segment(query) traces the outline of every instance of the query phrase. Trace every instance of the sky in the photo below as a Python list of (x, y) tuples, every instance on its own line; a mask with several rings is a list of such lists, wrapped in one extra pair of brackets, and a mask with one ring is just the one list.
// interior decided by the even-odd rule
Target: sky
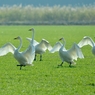
[(0, 6), (7, 5), (11, 5), (9, 6), (14, 5), (16, 5), (14, 4), (18, 5), (22, 4), (23, 6), (30, 5), (39, 6), (40, 5), (44, 6), (49, 5), (47, 6), (61, 5), (61, 6), (66, 5), (82, 5), (86, 4), (84, 5), (94, 4), (95, 2), (95, 0), (0, 0)]

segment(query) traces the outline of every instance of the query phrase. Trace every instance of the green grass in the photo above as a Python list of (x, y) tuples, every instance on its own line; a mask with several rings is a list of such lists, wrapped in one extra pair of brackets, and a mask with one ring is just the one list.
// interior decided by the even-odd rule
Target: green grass
[[(47, 51), (47, 52), (43, 54), (43, 61), (40, 62), (39, 59), (39, 54), (37, 57), (37, 61), (33, 62), (34, 66), (27, 66), (22, 68), (22, 70), (19, 70), (19, 67), (16, 66), (18, 63), (14, 58), (12, 54), (10, 53), (2, 57), (0, 57), (0, 95), (95, 95), (95, 62), (94, 57), (91, 52), (91, 48), (90, 46), (86, 46), (82, 48), (83, 53), (85, 57), (85, 59), (78, 59), (75, 66), (73, 66), (70, 68), (66, 62), (65, 64), (64, 62), (63, 67), (57, 68), (57, 65), (61, 63), (61, 61), (58, 55), (58, 52), (52, 54)], [(95, 31), (95, 26), (0, 26), (0, 46), (4, 45), (5, 43), (10, 42), (16, 46), (16, 48), (19, 44), (19, 42), (13, 40), (14, 37), (21, 36), (23, 40), (23, 48), (20, 50), (25, 50), (29, 44), (29, 43), (26, 39), (26, 37), (30, 37), (33, 35), (27, 30), (32, 27), (35, 29), (35, 38), (37, 41), (41, 41), (42, 38), (46, 39), (50, 42), (52, 46), (57, 42), (59, 38), (64, 37), (66, 41), (66, 48), (69, 49), (75, 41), (77, 44), (83, 37), (84, 36), (90, 36), (94, 41)]]

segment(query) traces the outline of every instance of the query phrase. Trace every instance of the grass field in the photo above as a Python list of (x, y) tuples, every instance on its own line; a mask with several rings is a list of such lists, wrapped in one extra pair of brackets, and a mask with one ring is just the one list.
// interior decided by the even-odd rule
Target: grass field
[[(19, 70), (19, 67), (16, 66), (18, 63), (14, 58), (12, 54), (10, 53), (2, 57), (0, 57), (0, 95), (95, 95), (95, 59), (91, 52), (91, 48), (90, 46), (86, 46), (82, 48), (82, 51), (85, 57), (84, 59), (78, 59), (75, 65), (70, 68), (66, 62), (65, 64), (64, 62), (63, 67), (57, 68), (57, 65), (61, 63), (61, 61), (59, 57), (58, 52), (52, 54), (47, 51), (47, 52), (43, 54), (43, 61), (39, 61), (39, 54), (37, 57), (37, 61), (33, 62), (34, 66), (27, 66), (22, 68), (22, 70)], [(95, 31), (95, 26), (0, 26), (0, 46), (4, 45), (5, 43), (10, 42), (13, 44), (17, 47), (19, 45), (19, 41), (14, 41), (13, 38), (19, 36), (21, 36), (23, 40), (23, 44), (22, 51), (26, 49), (29, 44), (29, 43), (26, 39), (26, 37), (30, 37), (33, 35), (27, 30), (32, 27), (35, 29), (35, 40), (40, 41), (41, 41), (42, 38), (46, 39), (50, 42), (52, 46), (57, 42), (59, 38), (64, 37), (66, 41), (66, 48), (69, 49), (75, 41), (77, 43), (85, 36), (90, 36), (94, 41)]]

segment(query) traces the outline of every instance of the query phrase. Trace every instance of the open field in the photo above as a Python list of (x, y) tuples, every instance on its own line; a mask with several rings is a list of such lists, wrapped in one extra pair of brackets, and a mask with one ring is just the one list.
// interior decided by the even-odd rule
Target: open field
[[(19, 67), (15, 66), (19, 63), (12, 57), (14, 56), (10, 53), (5, 56), (1, 57), (0, 58), (0, 95), (95, 95), (95, 59), (91, 52), (91, 48), (90, 46), (86, 46), (82, 48), (82, 51), (85, 57), (85, 59), (78, 59), (75, 65), (70, 68), (67, 63), (64, 63), (62, 67), (57, 68), (57, 65), (61, 63), (61, 61), (58, 55), (58, 52), (52, 54), (47, 51), (43, 56), (43, 61), (39, 61), (39, 56), (37, 56), (37, 61), (33, 62), (34, 66), (27, 66), (22, 68), (22, 70), (19, 70)], [(30, 37), (33, 35), (27, 30), (32, 27), (35, 29), (35, 40), (40, 41), (41, 41), (42, 38), (46, 39), (50, 42), (52, 46), (57, 42), (59, 38), (64, 37), (66, 41), (66, 48), (69, 49), (75, 41), (77, 43), (85, 36), (90, 36), (94, 41), (95, 31), (95, 26), (0, 26), (0, 47), (5, 44), (5, 43), (10, 42), (16, 46), (16, 48), (19, 44), (19, 41), (14, 41), (13, 38), (19, 36), (21, 36), (23, 40), (23, 46), (21, 50), (25, 50), (29, 44), (29, 43), (26, 39), (26, 37)]]

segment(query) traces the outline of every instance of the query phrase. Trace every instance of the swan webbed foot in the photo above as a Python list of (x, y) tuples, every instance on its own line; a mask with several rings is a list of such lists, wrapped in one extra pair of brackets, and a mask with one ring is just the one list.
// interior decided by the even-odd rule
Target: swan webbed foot
[(62, 68), (63, 61), (62, 63), (58, 65), (58, 67), (61, 66)]
[(26, 67), (25, 66), (27, 65), (17, 65), (18, 66), (20, 66), (20, 71), (22, 68), (22, 66)]
[(40, 61), (43, 61), (41, 58)]

